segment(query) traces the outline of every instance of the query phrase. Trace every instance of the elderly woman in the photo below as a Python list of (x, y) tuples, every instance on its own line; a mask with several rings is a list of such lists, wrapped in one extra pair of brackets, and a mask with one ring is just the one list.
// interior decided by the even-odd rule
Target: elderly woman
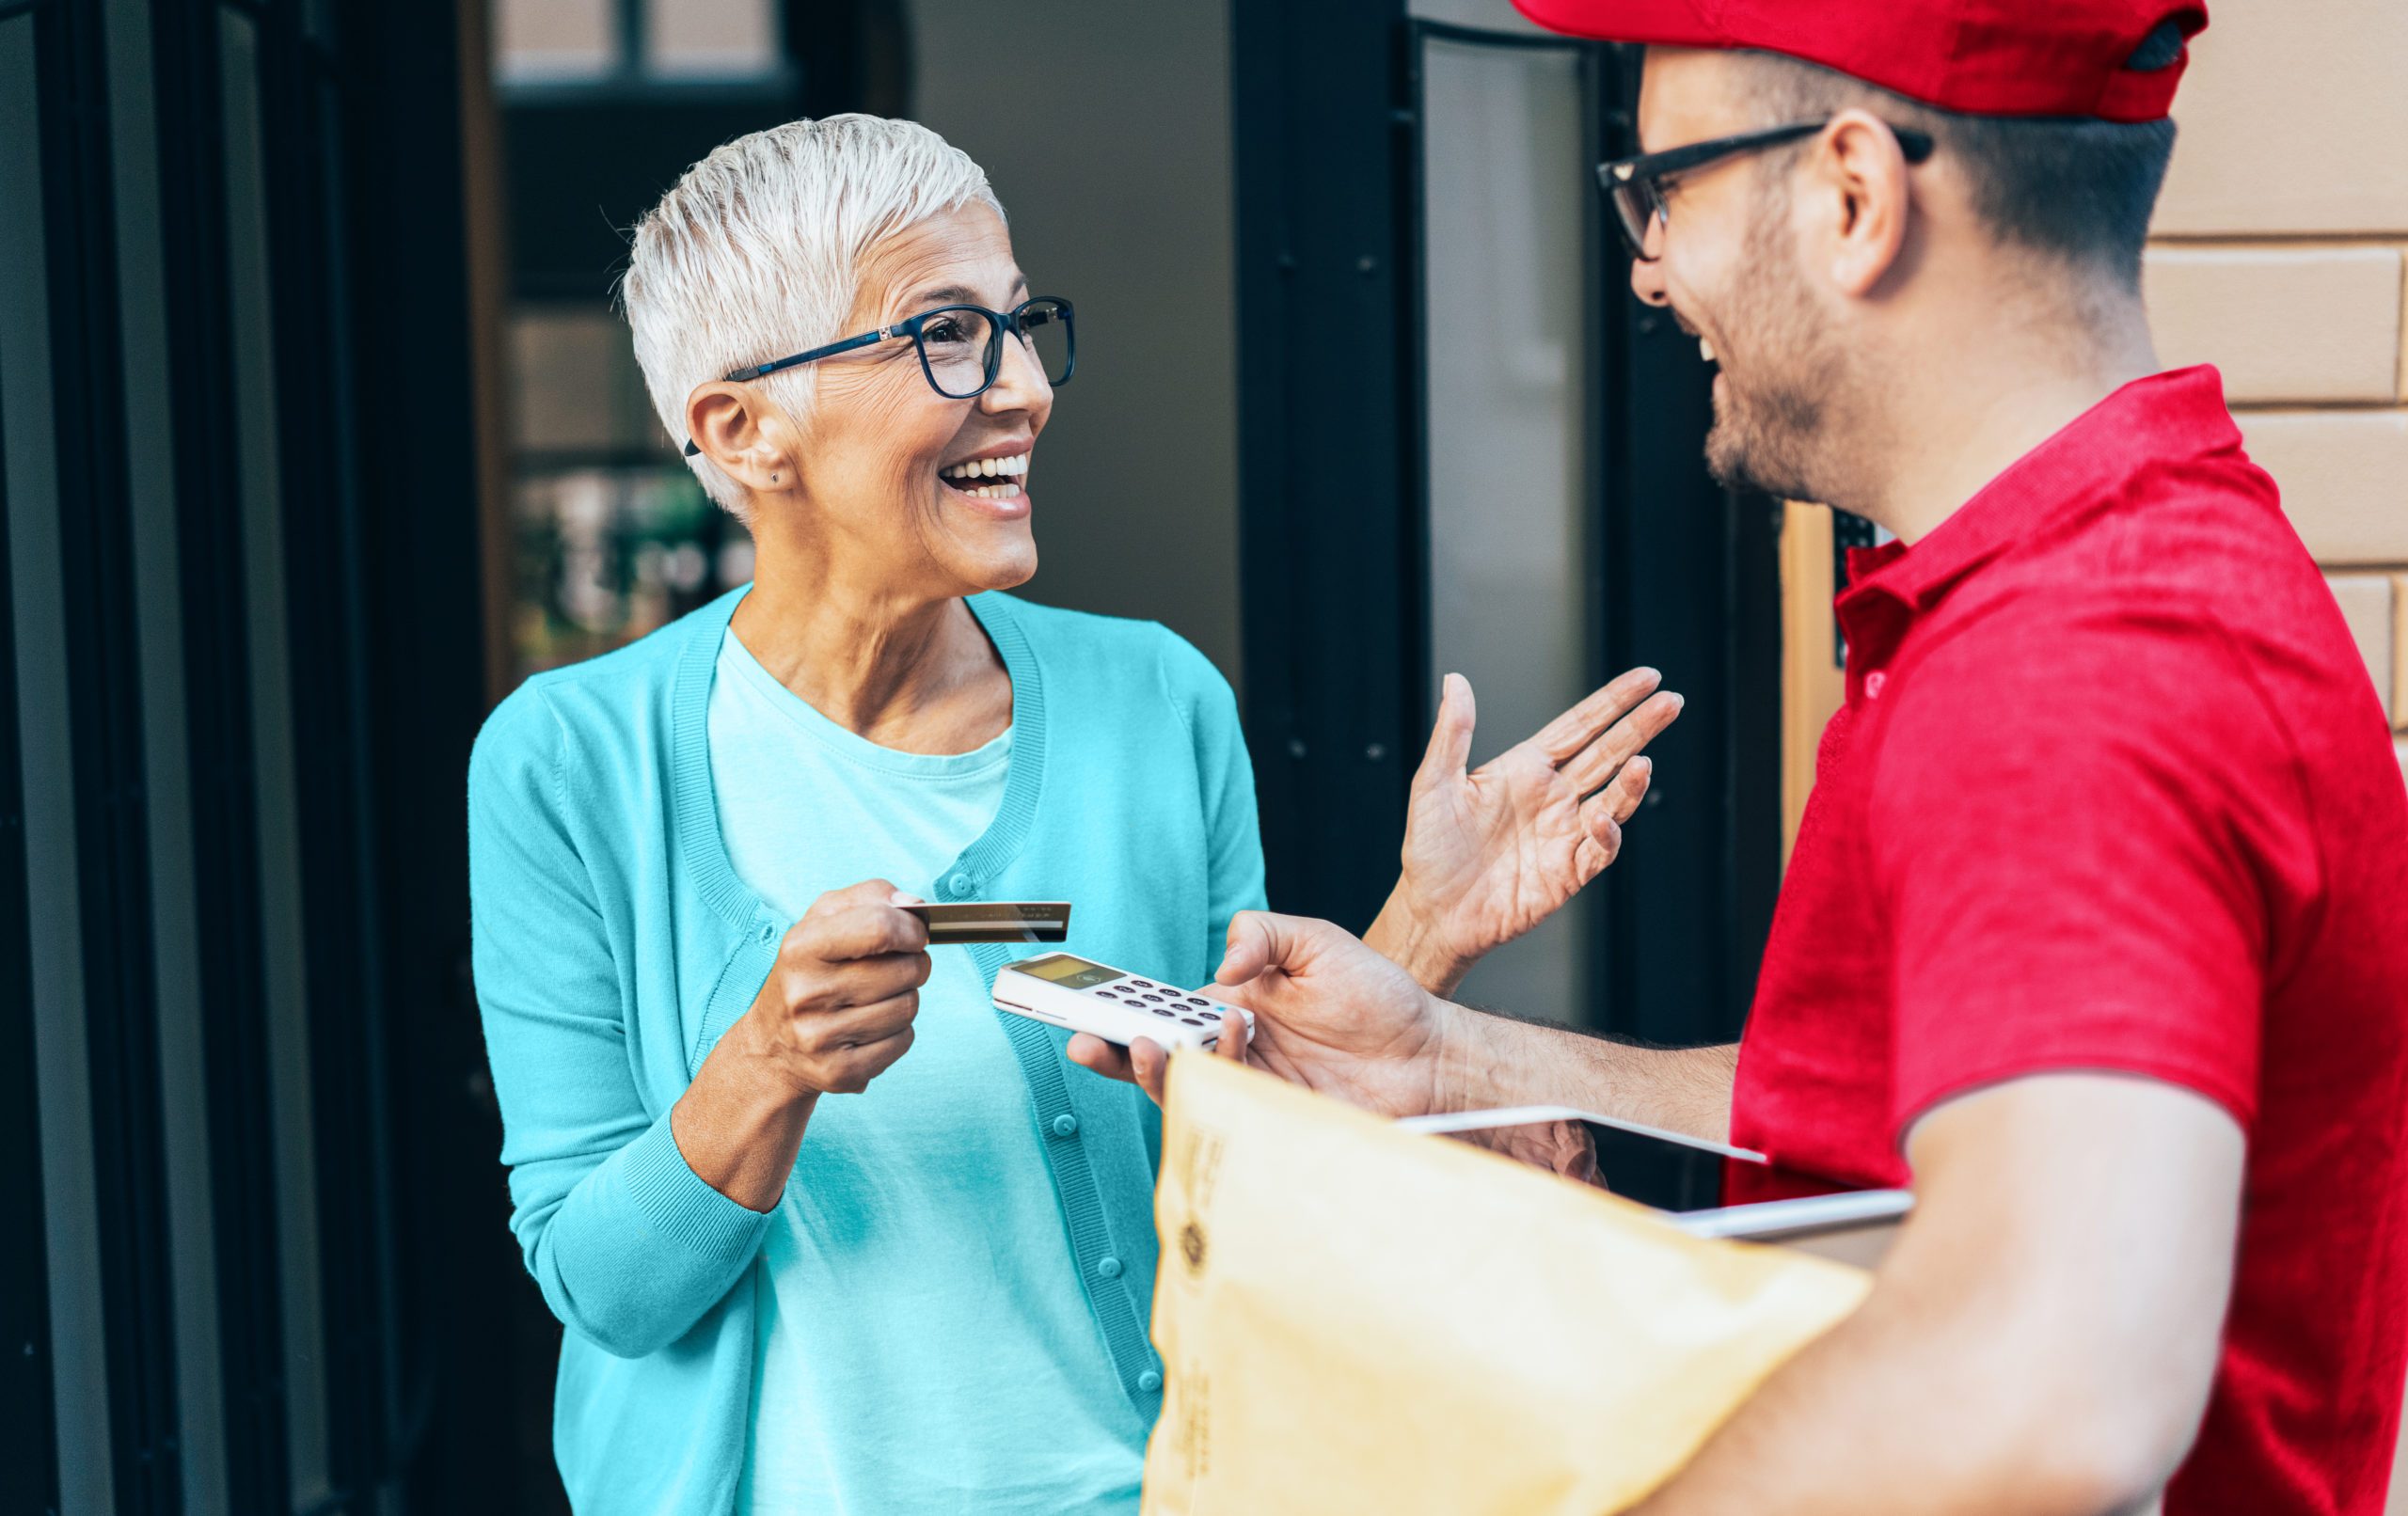
[[(1163, 1370), (1148, 1343), (1155, 1114), (1141, 1094), (1068, 1063), (1062, 1034), (991, 1009), (987, 988), (1005, 949), (927, 948), (911, 899), (1070, 898), (1082, 952), (1182, 985), (1210, 978), (1231, 914), (1261, 904), (1262, 873), (1249, 766), (1230, 690), (1201, 655), (1164, 628), (1044, 608), (1001, 593), (1034, 575), (1032, 456), (1072, 361), (1070, 305), (1031, 295), (981, 170), (928, 131), (909, 123), (847, 116), (736, 140), (692, 168), (639, 228), (623, 294), (638, 356), (659, 411), (714, 498), (747, 522), (758, 545), (755, 582), (626, 649), (529, 681), (490, 717), (468, 774), (476, 970), (524, 1258), (566, 1331), (557, 1387), (556, 1453), (581, 1512), (1131, 1512)], [(1632, 754), (1677, 706), (1644, 671), (1609, 687), (1500, 762), (1465, 775), (1470, 691), (1452, 680), (1409, 824), (1408, 866), (1373, 940), (1435, 985), (1554, 908), (1608, 861), (1647, 775)]]

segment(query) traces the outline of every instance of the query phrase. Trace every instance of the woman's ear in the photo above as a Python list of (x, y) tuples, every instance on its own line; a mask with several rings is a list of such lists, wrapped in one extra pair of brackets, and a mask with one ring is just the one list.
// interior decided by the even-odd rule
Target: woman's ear
[(766, 412), (755, 394), (744, 384), (721, 381), (700, 385), (688, 398), (685, 416), (689, 436), (699, 451), (731, 479), (753, 493), (767, 493), (789, 487), (797, 477), (785, 427)]
[(1860, 108), (1849, 108), (1835, 115), (1822, 134), (1812, 169), (1831, 213), (1827, 225), (1827, 271), (1842, 293), (1855, 298), (1869, 294), (1898, 261), (1906, 240), (1912, 193), (1908, 164), (1894, 133), (1877, 118)]

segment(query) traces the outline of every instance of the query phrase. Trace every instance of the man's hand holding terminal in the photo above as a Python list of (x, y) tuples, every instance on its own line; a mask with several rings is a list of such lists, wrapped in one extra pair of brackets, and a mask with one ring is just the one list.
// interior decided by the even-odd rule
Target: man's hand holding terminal
[[(1232, 1018), (1216, 1051), (1388, 1115), (1416, 1114), (1434, 1109), (1445, 1028), (1459, 1009), (1427, 991), (1399, 966), (1329, 923), (1247, 911), (1231, 921), (1225, 959), (1216, 976), (1219, 997), (1250, 1012), (1250, 1029)], [(1142, 1039), (1127, 1050), (1083, 1033), (1069, 1045), (1072, 1060), (1099, 1073), (1137, 1082), (1160, 1101), (1168, 1055), (1158, 1045)]]
[[(1332, 923), (1248, 911), (1230, 924), (1228, 954), (1216, 977), (1220, 996), (1252, 1014), (1249, 1040), (1225, 1038), (1220, 1050), (1297, 1083), (1391, 1117), (1513, 1104), (1560, 1103), (1719, 1140), (1727, 1133), (1735, 1048), (1667, 1050), (1625, 1046), (1560, 1027), (1520, 1021), (1466, 1009), (1428, 992), (1396, 964)], [(1084, 1034), (1069, 1045), (1072, 1060), (1097, 1072), (1138, 1082), (1160, 1100), (1167, 1056), (1143, 1040), (1129, 1050)]]

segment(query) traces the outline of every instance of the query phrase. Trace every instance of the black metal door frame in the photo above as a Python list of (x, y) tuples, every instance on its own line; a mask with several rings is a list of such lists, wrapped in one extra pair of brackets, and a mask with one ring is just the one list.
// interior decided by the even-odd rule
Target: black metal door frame
[[(175, 1302), (167, 1242), (165, 1142), (161, 1120), (143, 712), (138, 690), (126, 440), (108, 99), (109, 56), (99, 8), (50, 1), (10, 20), (13, 49), (30, 45), (38, 184), (10, 181), (11, 214), (27, 213), (42, 239), (35, 287), (47, 323), (46, 436), (19, 432), (10, 450), (46, 453), (50, 498), (11, 499), (12, 537), (36, 511), (53, 513), (46, 529), (11, 544), (16, 574), (40, 576), (52, 640), (17, 647), (34, 679), (63, 684), (66, 730), (25, 734), (27, 743), (63, 744), (71, 779), (66, 793), (29, 794), (24, 804), (71, 816), (72, 867), (57, 875), (43, 859), (28, 885), (56, 895), (71, 877), (72, 911), (52, 907), (58, 938), (44, 946), (79, 961), (78, 996), (62, 984), (33, 1017), (73, 1017), (80, 1022), (87, 1131), (73, 1135), (45, 1122), (42, 1139), (87, 1142), (91, 1195), (48, 1194), (46, 1205), (90, 1214), (60, 1232), (90, 1239), (89, 1276), (73, 1281), (73, 1313), (103, 1312), (108, 1329), (100, 1344), (79, 1333), (76, 1350), (99, 1347), (98, 1361), (73, 1366), (84, 1383), (98, 1371), (102, 1419), (96, 1426), (81, 1403), (58, 1419), (105, 1437), (105, 1446), (79, 1450), (91, 1465), (69, 1468), (59, 1496), (106, 1488), (119, 1511), (167, 1512), (181, 1508), (180, 1404), (174, 1372)], [(62, 1047), (78, 1035), (51, 1022), (48, 1036)], [(8, 324), (24, 333), (29, 313), (18, 311)], [(65, 1304), (53, 1279), (52, 1309)]]
[(1412, 482), (1418, 461), (1408, 333), (1413, 316), (1406, 160), (1399, 146), (1410, 126), (1395, 99), (1406, 20), (1402, 0), (1337, 0), (1295, 7), (1279, 0), (1232, 0), (1232, 40), (1244, 682), (1273, 905), (1329, 917), (1357, 931), (1368, 925), (1393, 882), (1409, 777), (1424, 734), (1418, 669), (1426, 657), (1420, 531)]
[[(123, 1510), (361, 1511), (415, 1508), (536, 1510), (558, 1499), (556, 1480), (493, 1455), (511, 1411), (541, 1391), (484, 1330), (527, 1286), (506, 1232), (494, 1130), (464, 1072), (483, 1062), (466, 976), (467, 912), (458, 778), (484, 708), (456, 10), (343, 0), (0, 0), (0, 177), (12, 207), (0, 275), (0, 567), (15, 600), (0, 636), (0, 1218), (10, 1242), (0, 1276), (3, 1516), (87, 1505)], [(194, 962), (174, 986), (199, 1019), (193, 1062), (163, 1075), (169, 971), (168, 921), (190, 924)], [(301, 948), (262, 936), (264, 880), (293, 905)], [(261, 813), (270, 792), (292, 817), (290, 850), (263, 856)], [(278, 644), (287, 678), (259, 678), (261, 638)], [(179, 1256), (182, 1219), (198, 1214), (210, 1244)], [(263, 1011), (276, 974), (301, 987), (285, 1012)], [(280, 1176), (296, 1150), (315, 1166), (309, 1191)], [(286, 1328), (298, 1321), (321, 1351), (296, 1364)]]
[[(1429, 355), (1421, 347), (1420, 50), (1429, 41), (1580, 52), (1589, 103), (1585, 131), (1598, 159), (1631, 150), (1637, 59), (1620, 49), (1414, 20), (1399, 0), (1339, 0), (1308, 7), (1235, 0), (1232, 15), (1236, 135), (1241, 519), (1247, 723), (1255, 759), (1273, 905), (1364, 927), (1393, 881), (1407, 784), (1432, 719), (1425, 402)], [(1601, 1030), (1666, 1044), (1729, 1040), (1742, 1024), (1779, 880), (1780, 829), (1778, 513), (1771, 501), (1721, 489), (1703, 471), (1702, 443), (1711, 419), (1710, 374), (1674, 323), (1626, 294), (1627, 262), (1591, 187), (1581, 184), (1585, 237), (1600, 265), (1589, 304), (1597, 551), (1588, 566), (1595, 674), (1650, 662), (1689, 698), (1680, 723), (1659, 743), (1656, 785), (1619, 862), (1574, 908), (1596, 912), (1591, 971)]]
[[(0, 1234), (9, 1240), (0, 1248), (0, 1404), (11, 1409), (0, 1421), (0, 1466), (18, 1472), (0, 1493), (0, 1516), (34, 1516), (60, 1506), (47, 1223), (42, 1165), (29, 874), (26, 850), (27, 797), (20, 719), (16, 617), (13, 604), (0, 615)], [(31, 64), (34, 21), (24, 7), (0, 7), (0, 139), (15, 143), (14, 153), (0, 146), (0, 189), (40, 171), (37, 144), (24, 127), (32, 115), (17, 86)], [(34, 367), (33, 355), (13, 354), (19, 323), (0, 308), (0, 583), (13, 593), (7, 381), (10, 357), (20, 358), (20, 376)]]

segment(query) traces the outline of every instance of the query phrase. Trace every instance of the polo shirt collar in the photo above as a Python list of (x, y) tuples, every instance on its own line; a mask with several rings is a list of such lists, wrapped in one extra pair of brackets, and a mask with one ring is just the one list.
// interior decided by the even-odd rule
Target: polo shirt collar
[[(2012, 464), (1912, 547), (1897, 543), (1850, 552), (1850, 587), (1836, 602), (1844, 621), (1896, 622), (1926, 608), (1951, 586), (2014, 544), (2025, 540), (2115, 493), (2119, 485), (2150, 466), (2238, 445), (2241, 437), (2225, 403), (2219, 371), (2210, 365), (2200, 365), (2130, 381)], [(1886, 614), (1872, 603), (1890, 602)]]

